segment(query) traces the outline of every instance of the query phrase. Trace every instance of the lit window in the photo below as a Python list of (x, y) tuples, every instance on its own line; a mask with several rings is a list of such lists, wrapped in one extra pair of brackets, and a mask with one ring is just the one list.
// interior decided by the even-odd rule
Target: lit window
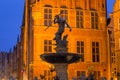
[(100, 71), (94, 71), (94, 74), (95, 80), (101, 80), (101, 75)]
[(99, 51), (99, 42), (92, 42), (92, 61), (95, 62), (99, 62), (99, 56), (100, 58)]
[(77, 10), (76, 13), (76, 27), (79, 28), (83, 28), (83, 12), (79, 10)]
[(30, 0), (30, 4), (35, 4), (36, 2), (36, 0)]
[(82, 62), (84, 62), (84, 42), (82, 41), (77, 41), (77, 53), (79, 53), (83, 56), (82, 57), (80, 60)]
[(44, 70), (44, 74), (45, 76), (44, 80), (53, 80), (53, 74), (54, 73), (50, 72), (50, 70)]
[(85, 76), (86, 74), (86, 72), (84, 71), (76, 71), (77, 78), (80, 78), (80, 76)]
[(60, 15), (63, 19), (68, 20), (68, 11), (66, 9), (62, 9), (60, 10), (61, 14), (62, 15)]
[(95, 8), (95, 4), (96, 6), (95, 1), (91, 0), (89, 0), (89, 1), (89, 8), (92, 10), (96, 9)]
[(87, 9), (87, 0), (85, 0), (85, 9)]
[(98, 14), (95, 12), (91, 12), (91, 25), (92, 29), (98, 29)]
[(118, 20), (118, 30), (120, 30), (120, 17)]
[(47, 53), (52, 52), (52, 40), (44, 40), (44, 52)]
[(105, 2), (106, 1), (102, 0), (102, 4), (100, 5), (102, 5), (102, 9), (106, 8), (105, 7), (105, 3), (104, 5)]
[(116, 58), (114, 57), (116, 57), (114, 52), (113, 54), (112, 52), (111, 59), (111, 63), (115, 63), (116, 62)]
[(47, 26), (52, 26), (52, 9), (47, 7), (47, 8), (44, 9), (44, 25)]
[(118, 49), (120, 50), (120, 37), (119, 39), (119, 43), (118, 41), (119, 47)]

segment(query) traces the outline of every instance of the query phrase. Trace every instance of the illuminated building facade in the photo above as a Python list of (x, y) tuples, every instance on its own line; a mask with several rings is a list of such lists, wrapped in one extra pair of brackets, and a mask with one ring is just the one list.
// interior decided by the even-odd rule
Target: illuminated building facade
[[(45, 62), (40, 59), (40, 54), (55, 52), (54, 47), (55, 49), (55, 41), (53, 41), (53, 39), (58, 28), (58, 25), (53, 23), (54, 16), (58, 14), (62, 11), (63, 12), (59, 15), (63, 18), (67, 20), (68, 24), (72, 27), (72, 31), (70, 32), (68, 28), (65, 28), (65, 32), (64, 35), (68, 33), (68, 40), (67, 38), (68, 44), (68, 52), (78, 53), (83, 55), (81, 56), (83, 56), (78, 63), (74, 63), (69, 65), (68, 68), (68, 74), (69, 80), (71, 80), (73, 76), (74, 77), (79, 78), (81, 74), (85, 74), (87, 77), (90, 73), (94, 74), (94, 78), (97, 80), (101, 80), (101, 77), (105, 77), (110, 80), (110, 63), (108, 55), (109, 57), (108, 40), (106, 22), (106, 0), (55, 0), (32, 0), (30, 1), (26, 0), (25, 10), (23, 23), (22, 27), (22, 31), (23, 37), (22, 35), (23, 41), (22, 47), (23, 53), (23, 63), (25, 71), (23, 73), (23, 80), (33, 80), (35, 77), (40, 78), (40, 74), (41, 75), (45, 76), (45, 80), (52, 80), (55, 75), (55, 73), (50, 71), (49, 67), (50, 68), (51, 64)], [(47, 30), (45, 29), (49, 26)]]
[(116, 0), (114, 4), (113, 12), (114, 26), (114, 30), (115, 44), (115, 54), (117, 55), (117, 59), (116, 57), (117, 61), (116, 59), (117, 62), (117, 65), (116, 72), (118, 80), (120, 79), (120, 0)]

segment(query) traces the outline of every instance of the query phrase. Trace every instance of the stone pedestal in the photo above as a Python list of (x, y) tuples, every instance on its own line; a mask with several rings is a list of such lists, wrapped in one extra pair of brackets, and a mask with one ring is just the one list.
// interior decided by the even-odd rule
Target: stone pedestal
[(57, 77), (58, 75), (59, 80), (68, 80), (68, 73), (67, 72), (68, 64), (64, 63), (58, 64), (60, 63), (56, 64), (58, 63), (54, 64), (55, 69), (56, 73)]
[(56, 74), (56, 75), (59, 79), (60, 80), (68, 80), (68, 76), (67, 69), (69, 64), (79, 61), (79, 60), (81, 57), (81, 55), (80, 54), (68, 53), (45, 53), (47, 54), (42, 54), (40, 55), (41, 59), (45, 61), (46, 62), (53, 64), (55, 68)]

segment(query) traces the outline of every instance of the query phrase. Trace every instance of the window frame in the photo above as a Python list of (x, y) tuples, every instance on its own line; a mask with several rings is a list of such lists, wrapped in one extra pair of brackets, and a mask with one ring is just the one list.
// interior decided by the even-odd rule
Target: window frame
[(44, 40), (44, 53), (48, 53), (52, 52), (52, 40)]
[(53, 80), (53, 74), (54, 73), (50, 72), (50, 70), (44, 70), (45, 79), (43, 80)]
[(118, 30), (120, 30), (120, 17), (118, 20)]
[(101, 80), (101, 71), (93, 71), (95, 79), (97, 80)]
[(84, 23), (83, 25), (84, 21), (84, 15), (82, 10), (78, 9), (76, 11), (76, 28), (84, 28)]
[(118, 38), (118, 50), (120, 50), (120, 38)]
[(67, 22), (68, 20), (68, 9), (66, 8), (62, 8), (61, 7), (60, 12), (62, 12), (60, 16), (62, 18), (66, 20)]
[(44, 26), (52, 26), (52, 7), (44, 7)]
[(84, 52), (85, 48), (84, 45), (85, 47), (84, 41), (76, 41), (76, 52), (82, 55), (82, 59), (81, 57), (79, 61), (82, 62), (84, 62), (85, 58), (84, 60)]
[(76, 70), (76, 77), (79, 78), (80, 78), (80, 77), (83, 73), (86, 77), (86, 71)]
[(98, 42), (92, 42), (92, 62), (100, 62), (100, 43)]
[(99, 20), (98, 13), (95, 11), (91, 11), (90, 16), (91, 14), (91, 28), (94, 29), (99, 29)]

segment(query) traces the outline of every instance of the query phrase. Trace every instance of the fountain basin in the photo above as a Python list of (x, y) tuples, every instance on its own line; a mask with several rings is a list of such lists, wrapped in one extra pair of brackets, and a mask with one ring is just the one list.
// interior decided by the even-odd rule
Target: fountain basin
[(43, 53), (45, 54), (41, 54), (40, 56), (43, 61), (54, 64), (57, 63), (65, 63), (70, 64), (71, 63), (78, 62), (81, 57), (81, 55), (80, 54), (70, 53)]

